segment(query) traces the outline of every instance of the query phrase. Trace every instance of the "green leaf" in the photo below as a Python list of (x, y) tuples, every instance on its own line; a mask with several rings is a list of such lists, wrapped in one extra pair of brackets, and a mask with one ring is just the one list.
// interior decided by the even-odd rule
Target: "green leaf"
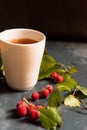
[(45, 50), (43, 57), (40, 69), (40, 71), (39, 75), (38, 80), (40, 80), (44, 79), (49, 78), (50, 74), (55, 71), (59, 74), (63, 75), (64, 74), (68, 73), (69, 74), (75, 73), (77, 69), (75, 68), (77, 67), (68, 66), (64, 66), (66, 65), (57, 62), (52, 56), (48, 55), (46, 51)]
[(76, 71), (77, 73), (77, 68), (74, 66), (67, 66), (68, 72), (71, 74), (75, 73)]
[(61, 97), (59, 90), (54, 90), (50, 95), (48, 98), (48, 106), (51, 107), (58, 107), (61, 103), (62, 102)]
[(66, 90), (67, 91), (71, 91), (77, 84), (77, 83), (73, 78), (72, 79), (70, 74), (69, 74), (65, 74), (63, 77), (63, 82), (56, 84), (57, 88), (62, 91)]
[(56, 64), (58, 64), (58, 69), (61, 65), (57, 63), (59, 62), (56, 62), (54, 58), (46, 53), (45, 51), (43, 57), (40, 70), (42, 71), (46, 71), (47, 70)]
[(39, 80), (41, 80), (49, 77), (50, 74), (54, 71), (55, 71), (61, 67), (61, 65), (57, 62), (56, 62), (54, 58), (49, 55), (45, 52), (43, 56), (43, 57), (40, 69), (40, 73), (38, 79)]
[(52, 108), (46, 109), (47, 108), (43, 108), (39, 110), (40, 112), (40, 118), (42, 126), (48, 130), (56, 130), (56, 127), (61, 125), (62, 121), (60, 114), (60, 113), (56, 108)]
[(61, 69), (57, 69), (56, 72), (60, 75), (64, 75), (66, 72), (66, 70), (59, 68)]
[(74, 97), (76, 96), (73, 95), (69, 95), (65, 98), (64, 103), (64, 104), (69, 106), (72, 107), (79, 107), (80, 105), (80, 103), (78, 99)]
[(78, 84), (76, 87), (79, 91), (81, 91), (86, 97), (87, 95), (87, 88), (79, 86)]
[(55, 71), (59, 68), (59, 65), (57, 64), (53, 64), (55, 65), (51, 67), (50, 65), (50, 68), (45, 70), (44, 72), (44, 70), (41, 72), (40, 72), (38, 80), (40, 80), (44, 79), (49, 78), (51, 73)]

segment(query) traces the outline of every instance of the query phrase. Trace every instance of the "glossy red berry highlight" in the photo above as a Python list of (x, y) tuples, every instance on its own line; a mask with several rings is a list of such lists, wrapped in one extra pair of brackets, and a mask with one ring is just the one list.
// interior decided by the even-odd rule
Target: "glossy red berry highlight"
[(60, 83), (61, 82), (63, 81), (63, 77), (61, 75), (57, 75), (56, 77), (56, 81)]
[(42, 88), (41, 95), (43, 97), (47, 97), (49, 94), (49, 90), (45, 88), (43, 90)]
[(55, 78), (54, 77), (56, 78), (57, 74), (56, 72), (52, 72), (50, 75), (51, 78)]
[(48, 89), (48, 90), (50, 94), (53, 90), (53, 86), (52, 85), (48, 85), (44, 88)]
[(19, 101), (16, 106), (16, 112), (17, 116), (26, 116), (27, 114), (27, 109), (26, 105), (23, 101)]
[(35, 109), (33, 109), (29, 112), (29, 116), (32, 121), (36, 121), (39, 117), (39, 111)]
[(36, 100), (39, 99), (39, 93), (35, 91), (36, 92), (33, 92), (31, 96), (32, 100)]
[(50, 76), (51, 79), (55, 82), (59, 82), (59, 83), (63, 81), (63, 77), (55, 72), (52, 72)]

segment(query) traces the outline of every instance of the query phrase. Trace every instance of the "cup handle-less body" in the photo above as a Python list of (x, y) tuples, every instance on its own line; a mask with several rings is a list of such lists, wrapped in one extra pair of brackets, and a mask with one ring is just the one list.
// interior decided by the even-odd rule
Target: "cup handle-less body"
[(5, 41), (0, 40), (0, 48), (2, 60), (4, 67), (5, 71), (5, 75), (7, 83), (10, 87), (16, 90), (22, 90), (20, 91), (28, 90), (34, 87), (37, 82), (40, 68), (40, 66), (42, 59), (44, 51), (45, 45), (45, 39), (46, 41), (45, 37), (44, 39), (38, 42), (38, 43), (26, 45), (19, 45), (6, 43)]

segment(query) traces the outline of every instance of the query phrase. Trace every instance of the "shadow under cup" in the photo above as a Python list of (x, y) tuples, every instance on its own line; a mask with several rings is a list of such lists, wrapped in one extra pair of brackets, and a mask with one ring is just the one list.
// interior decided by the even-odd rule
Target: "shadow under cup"
[[(46, 38), (44, 34), (38, 31), (30, 29), (9, 29), (11, 30), (7, 30), (0, 33), (0, 48), (1, 56), (4, 67), (6, 80), (8, 85), (13, 89), (15, 90), (22, 91), (28, 90), (32, 88), (36, 85), (37, 82), (40, 69), (40, 67), (44, 51), (45, 48)], [(14, 39), (32, 39), (36, 41), (38, 42), (36, 42), (27, 44), (25, 43), (22, 44), (10, 42), (10, 41)]]

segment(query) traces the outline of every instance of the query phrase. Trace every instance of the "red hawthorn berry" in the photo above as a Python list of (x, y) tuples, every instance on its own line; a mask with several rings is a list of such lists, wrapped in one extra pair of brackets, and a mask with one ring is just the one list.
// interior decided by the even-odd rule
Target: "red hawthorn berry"
[(55, 72), (52, 72), (50, 76), (51, 80), (52, 78), (54, 82), (59, 82), (59, 83), (63, 81), (63, 77)]
[(49, 90), (47, 88), (43, 88), (45, 89), (42, 89), (41, 94), (42, 97), (47, 97), (49, 94)]
[(49, 94), (50, 93), (53, 91), (53, 86), (51, 85), (47, 85), (45, 88), (49, 90)]
[(32, 121), (36, 121), (39, 117), (39, 113), (40, 114), (38, 110), (34, 109), (33, 109), (29, 112), (29, 116)]
[(25, 102), (21, 101), (19, 101), (16, 106), (16, 112), (17, 116), (21, 116), (19, 117), (23, 116), (26, 116), (27, 114), (27, 108)]
[(36, 92), (33, 92), (31, 96), (32, 100), (36, 100), (39, 99), (39, 93), (35, 91)]
[(24, 101), (21, 101), (17, 102), (17, 103), (16, 107), (23, 106), (27, 105), (26, 104)]
[(36, 108), (35, 104), (31, 103), (27, 105), (28, 110), (30, 111)]
[(37, 105), (36, 108), (39, 109), (43, 108), (43, 106), (41, 105)]
[(60, 83), (61, 82), (63, 81), (63, 77), (61, 75), (57, 75), (56, 77), (56, 81)]
[(52, 72), (50, 75), (50, 78), (55, 82), (56, 82), (56, 78), (58, 74), (56, 72)]
[(36, 109), (36, 108), (35, 104), (34, 104), (30, 102), (25, 98), (23, 98), (24, 103), (25, 102), (28, 112), (34, 109)]
[(56, 72), (52, 72), (50, 75), (50, 78), (56, 78), (57, 74)]

